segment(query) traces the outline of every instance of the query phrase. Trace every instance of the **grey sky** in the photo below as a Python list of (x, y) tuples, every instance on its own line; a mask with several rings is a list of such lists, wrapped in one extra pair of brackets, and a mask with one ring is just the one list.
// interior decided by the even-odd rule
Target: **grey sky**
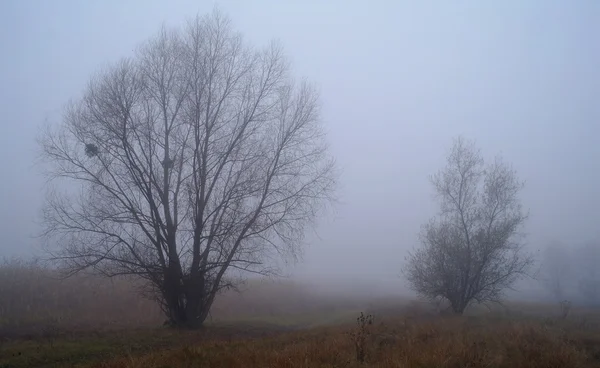
[(406, 250), (415, 245), (418, 229), (436, 210), (427, 176), (442, 166), (452, 138), (460, 134), (476, 140), (487, 158), (501, 152), (527, 182), (522, 199), (532, 213), (527, 225), (530, 245), (538, 247), (555, 238), (567, 242), (600, 238), (600, 28), (600, 1), (498, 1), (494, 2), (360, 1), (191, 1), (175, 0), (45, 1), (7, 0), (0, 2), (0, 108), (2, 115), (0, 154), (2, 177), (0, 184), (0, 255), (31, 253), (37, 241), (29, 236), (37, 229), (33, 223), (43, 198), (42, 181), (33, 163), (36, 150), (35, 135), (43, 120), (58, 121), (63, 104), (79, 95), (92, 74), (105, 65), (131, 53), (137, 44), (154, 35), (163, 22), (175, 27), (197, 13), (206, 13), (217, 3), (250, 42), (263, 44), (273, 38), (281, 40), (297, 74), (319, 84), (323, 103), (323, 119), (330, 134), (331, 146), (343, 172), (339, 194), (343, 203), (318, 228), (319, 237), (309, 235), (303, 263), (296, 267), (296, 274), (392, 278), (397, 275)]

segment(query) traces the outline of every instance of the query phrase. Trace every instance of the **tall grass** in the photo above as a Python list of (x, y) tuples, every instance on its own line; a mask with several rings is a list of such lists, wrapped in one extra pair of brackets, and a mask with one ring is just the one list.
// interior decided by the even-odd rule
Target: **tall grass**
[(34, 261), (6, 260), (0, 265), (0, 335), (4, 336), (37, 334), (49, 328), (68, 330), (109, 329), (114, 327), (127, 328), (136, 326), (160, 324), (161, 318), (159, 309), (154, 302), (139, 297), (135, 284), (132, 280), (125, 278), (108, 279), (93, 275), (79, 275), (65, 279), (57, 272)]
[[(77, 274), (68, 278), (62, 278), (58, 272), (38, 262), (13, 259), (0, 263), (0, 337), (32, 336), (36, 334), (98, 330), (125, 329), (162, 325), (165, 319), (156, 303), (140, 296), (138, 284), (135, 279), (124, 277), (110, 279), (90, 274)], [(358, 298), (317, 294), (308, 287), (288, 280), (268, 280), (252, 280), (241, 286), (242, 292), (231, 291), (218, 295), (213, 306), (207, 323), (222, 323), (247, 322), (272, 324), (290, 327), (301, 325), (325, 324), (365, 306), (366, 302)]]
[[(378, 367), (382, 368), (403, 367), (455, 367), (558, 368), (598, 367), (595, 355), (599, 349), (570, 339), (568, 334), (557, 330), (549, 329), (539, 322), (489, 322), (482, 324), (473, 324), (463, 317), (438, 318), (409, 322), (403, 320), (376, 322), (365, 343), (364, 355), (357, 359), (353, 328), (349, 326), (324, 328), (282, 334), (276, 337), (232, 340), (234, 341), (209, 340), (176, 348), (109, 360), (89, 366), (109, 368), (157, 367), (273, 367)], [(593, 342), (600, 343), (600, 338), (595, 335)]]
[[(222, 367), (453, 367), (600, 367), (600, 314), (597, 310), (577, 308), (566, 318), (561, 318), (559, 306), (536, 304), (513, 304), (492, 310), (473, 308), (465, 317), (441, 316), (434, 308), (420, 302), (395, 299), (368, 300), (337, 295), (316, 294), (308, 286), (290, 282), (250, 281), (241, 293), (229, 292), (219, 296), (213, 308), (212, 319), (217, 322), (230, 321), (227, 325), (211, 324), (202, 331), (173, 331), (168, 329), (138, 328), (162, 325), (164, 318), (153, 301), (140, 298), (135, 280), (126, 278), (107, 279), (98, 276), (81, 274), (61, 280), (57, 272), (38, 263), (13, 260), (0, 264), (0, 363), (13, 367), (59, 367), (76, 365), (111, 368), (212, 366)], [(359, 310), (375, 314), (375, 322), (357, 335), (355, 320)], [(262, 324), (305, 328), (300, 331), (261, 325)], [(45, 337), (26, 342), (21, 337), (37, 336)]]

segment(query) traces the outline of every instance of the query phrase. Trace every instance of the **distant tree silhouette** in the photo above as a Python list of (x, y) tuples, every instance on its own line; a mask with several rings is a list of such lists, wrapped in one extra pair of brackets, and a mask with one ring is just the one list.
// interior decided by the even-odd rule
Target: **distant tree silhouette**
[(455, 141), (447, 159), (447, 166), (432, 177), (431, 181), (440, 202), (440, 214), (424, 225), (421, 234), (421, 246), (409, 254), (407, 265), (404, 271), (410, 285), (418, 294), (430, 299), (446, 299), (455, 313), (462, 313), (468, 305), (474, 303), (500, 302), (503, 291), (526, 274), (534, 259), (524, 252), (519, 231), (527, 216), (522, 210), (518, 195), (524, 184), (516, 177), (516, 172), (499, 157), (486, 166), (480, 153), (474, 143), (459, 137)]

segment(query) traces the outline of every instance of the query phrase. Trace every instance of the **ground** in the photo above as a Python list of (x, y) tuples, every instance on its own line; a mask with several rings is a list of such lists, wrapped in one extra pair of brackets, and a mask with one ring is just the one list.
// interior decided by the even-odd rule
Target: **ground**
[[(255, 321), (224, 323), (209, 323), (204, 329), (197, 331), (182, 331), (165, 328), (146, 328), (109, 331), (98, 333), (87, 332), (28, 338), (14, 338), (4, 343), (0, 350), (0, 367), (124, 367), (354, 367), (600, 367), (600, 331), (595, 319), (582, 315), (565, 320), (529, 315), (526, 307), (512, 314), (497, 312), (482, 312), (460, 317), (447, 317), (437, 316), (429, 310), (420, 310), (418, 305), (398, 305), (397, 315), (389, 315), (389, 304), (384, 311), (375, 307), (370, 311), (374, 316), (374, 323), (361, 328), (353, 317), (341, 322), (342, 312), (331, 316), (333, 323), (307, 327), (300, 327), (306, 316), (301, 316), (293, 328), (291, 316), (282, 324)], [(356, 360), (356, 341), (361, 332), (364, 336), (365, 358), (362, 364)]]
[[(244, 294), (222, 295), (204, 329), (193, 331), (184, 331), (161, 327), (162, 318), (153, 305), (133, 297), (125, 282), (107, 287), (99, 281), (70, 280), (67, 284), (48, 281), (29, 269), (25, 272), (0, 268), (0, 368), (41, 367), (359, 367), (600, 367), (600, 311), (573, 307), (566, 319), (560, 318), (559, 305), (514, 303), (491, 309), (472, 307), (465, 316), (444, 316), (425, 303), (396, 298), (373, 298), (318, 294), (292, 283), (253, 284)], [(361, 312), (374, 316), (374, 323), (362, 325), (356, 321)], [(365, 351), (362, 360), (356, 353)]]

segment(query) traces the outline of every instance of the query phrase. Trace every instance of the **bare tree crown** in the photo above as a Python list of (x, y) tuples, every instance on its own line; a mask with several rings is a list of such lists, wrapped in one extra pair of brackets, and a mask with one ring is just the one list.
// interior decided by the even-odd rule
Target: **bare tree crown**
[(155, 289), (166, 309), (187, 309), (188, 317), (203, 319), (218, 289), (231, 285), (227, 278), (228, 270), (235, 269), (264, 273), (269, 271), (263, 261), (271, 255), (296, 255), (306, 226), (332, 197), (335, 184), (334, 162), (329, 154), (319, 117), (319, 97), (308, 83), (293, 83), (281, 47), (274, 43), (260, 51), (249, 47), (231, 27), (229, 20), (218, 12), (191, 20), (183, 31), (163, 30), (139, 49), (132, 58), (122, 60), (92, 79), (83, 97), (68, 107), (63, 124), (43, 135), (41, 143), (50, 178), (61, 178), (81, 185), (81, 192), (54, 193), (48, 197), (44, 215), (48, 239), (60, 246), (54, 255), (73, 271), (92, 267), (107, 275), (131, 274), (146, 278)]
[(449, 153), (446, 167), (432, 177), (431, 181), (440, 204), (440, 214), (424, 226), (421, 233), (421, 247), (409, 255), (405, 272), (410, 285), (419, 294), (432, 299), (442, 298), (448, 300), (455, 312), (461, 313), (472, 302), (492, 302), (499, 301), (503, 291), (524, 275), (533, 262), (531, 257), (524, 253), (519, 232), (526, 218), (517, 195), (524, 185), (518, 179), (515, 171), (499, 157), (487, 165), (473, 142), (458, 137)]

